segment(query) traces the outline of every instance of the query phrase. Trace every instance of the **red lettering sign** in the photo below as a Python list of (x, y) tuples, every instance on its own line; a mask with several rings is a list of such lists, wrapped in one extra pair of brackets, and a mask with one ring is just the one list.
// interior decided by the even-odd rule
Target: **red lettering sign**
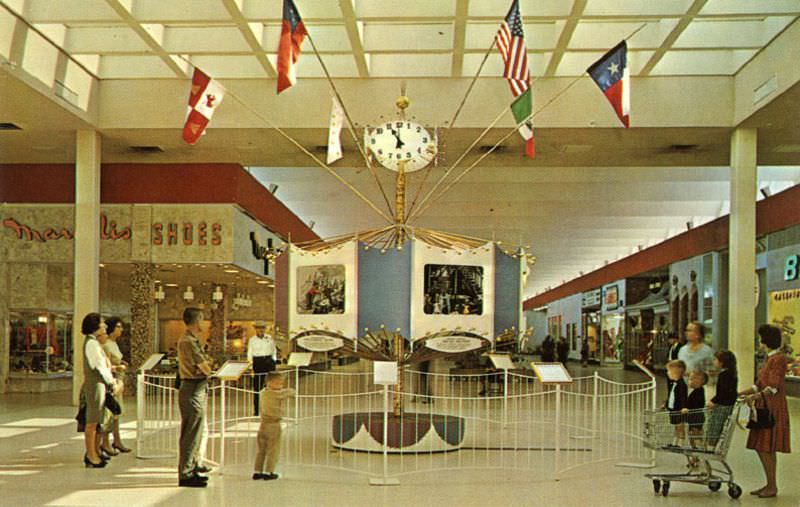
[[(44, 242), (61, 239), (70, 240), (74, 239), (74, 231), (66, 227), (47, 227), (41, 232), (25, 224), (21, 224), (11, 217), (7, 217), (3, 222), (4, 227), (12, 230), (19, 240)], [(112, 221), (109, 223), (105, 214), (101, 212), (100, 219), (100, 240), (129, 240), (132, 236), (132, 232), (130, 227), (126, 227), (118, 231), (116, 222)]]
[(174, 222), (166, 223), (157, 222), (153, 224), (152, 235), (152, 244), (158, 246), (165, 245), (165, 234), (164, 230), (166, 229), (166, 246), (178, 245), (179, 241), (183, 246), (191, 246), (195, 244), (202, 246), (206, 246), (210, 241), (211, 245), (218, 246), (222, 244), (222, 226), (218, 223), (211, 224), (209, 233), (209, 225), (205, 222), (199, 222), (196, 226), (191, 222), (183, 222), (179, 224)]

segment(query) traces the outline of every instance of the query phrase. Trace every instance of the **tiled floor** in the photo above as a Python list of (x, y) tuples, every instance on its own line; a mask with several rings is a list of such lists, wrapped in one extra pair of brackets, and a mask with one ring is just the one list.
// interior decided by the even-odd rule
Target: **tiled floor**
[[(82, 441), (72, 418), (75, 412), (66, 393), (45, 395), (0, 395), (0, 506), (132, 506), (301, 505), (438, 505), (550, 505), (634, 506), (641, 505), (731, 505), (725, 490), (713, 494), (701, 486), (673, 483), (668, 499), (653, 495), (651, 483), (641, 475), (650, 470), (616, 467), (612, 462), (581, 467), (569, 472), (559, 481), (553, 480), (548, 470), (471, 469), (416, 473), (400, 476), (400, 486), (369, 486), (369, 476), (316, 467), (287, 467), (279, 481), (251, 481), (249, 466), (227, 467), (223, 474), (214, 473), (206, 490), (178, 488), (173, 460), (139, 460), (131, 455), (116, 456), (107, 468), (100, 470), (85, 469), (82, 464)], [(779, 498), (757, 500), (746, 492), (763, 484), (763, 476), (755, 453), (744, 449), (745, 432), (736, 431), (728, 459), (745, 493), (737, 503), (747, 505), (800, 506), (800, 436), (800, 400), (790, 400), (796, 453), (779, 456)], [(684, 466), (680, 456), (659, 454), (657, 471), (681, 471)], [(605, 371), (606, 376), (617, 375), (620, 380), (635, 375), (618, 371)], [(132, 431), (127, 431), (130, 445), (134, 441)], [(575, 375), (582, 373), (579, 368), (571, 367)], [(129, 414), (125, 426), (132, 427)]]

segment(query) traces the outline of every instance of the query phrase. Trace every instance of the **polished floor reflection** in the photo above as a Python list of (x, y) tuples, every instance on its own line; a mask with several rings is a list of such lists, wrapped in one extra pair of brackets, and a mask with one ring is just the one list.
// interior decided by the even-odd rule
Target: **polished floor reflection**
[[(552, 479), (549, 470), (472, 469), (413, 473), (400, 476), (399, 486), (369, 486), (369, 476), (315, 467), (286, 466), (281, 470), (282, 478), (276, 481), (252, 481), (250, 466), (238, 465), (213, 474), (207, 489), (178, 489), (173, 460), (141, 460), (130, 454), (115, 457), (106, 469), (86, 470), (82, 463), (82, 435), (75, 432), (74, 408), (70, 406), (67, 393), (41, 395), (0, 395), (0, 506), (42, 506), (65, 507), (121, 505), (125, 506), (274, 505), (439, 505), (586, 505), (601, 506), (674, 504), (729, 505), (731, 501), (724, 489), (714, 494), (701, 486), (673, 483), (668, 499), (653, 495), (651, 483), (642, 474), (652, 470), (618, 467), (611, 463), (584, 466), (568, 472), (558, 482)], [(737, 429), (728, 459), (745, 493), (739, 502), (749, 505), (800, 506), (800, 484), (796, 479), (800, 470), (800, 399), (789, 402), (793, 425), (793, 455), (779, 455), (779, 498), (762, 500), (749, 496), (747, 492), (763, 485), (763, 476), (755, 453), (744, 449), (745, 432)], [(686, 464), (680, 456), (659, 454), (656, 471), (682, 471)], [(129, 414), (123, 423), (123, 435), (129, 445), (135, 441), (135, 422)], [(497, 455), (498, 467), (502, 462), (502, 456)], [(135, 407), (132, 399), (126, 406)]]

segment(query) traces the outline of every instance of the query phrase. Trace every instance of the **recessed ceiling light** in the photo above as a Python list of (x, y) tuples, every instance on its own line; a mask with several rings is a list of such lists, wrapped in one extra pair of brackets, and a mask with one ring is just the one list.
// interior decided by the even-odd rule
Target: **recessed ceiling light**
[(156, 280), (155, 278), (154, 283), (157, 283), (155, 284), (161, 283), (161, 280), (157, 279)]
[(224, 272), (227, 273), (239, 273), (239, 271), (235, 269), (225, 269)]
[(167, 287), (174, 287), (172, 288), (178, 287), (178, 284), (176, 283), (165, 283), (167, 284), (163, 284)]
[(271, 283), (265, 280), (259, 280), (255, 283), (260, 284), (268, 284)]

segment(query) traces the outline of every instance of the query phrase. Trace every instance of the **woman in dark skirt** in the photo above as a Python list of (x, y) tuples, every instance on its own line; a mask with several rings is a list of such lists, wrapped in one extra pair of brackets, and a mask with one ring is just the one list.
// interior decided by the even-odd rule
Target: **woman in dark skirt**
[(787, 367), (786, 356), (781, 352), (782, 340), (781, 332), (777, 327), (765, 324), (758, 328), (761, 343), (768, 351), (767, 360), (758, 372), (756, 385), (739, 393), (754, 402), (757, 408), (768, 408), (774, 420), (774, 425), (770, 428), (750, 430), (747, 442), (747, 448), (755, 450), (758, 454), (764, 470), (767, 482), (765, 486), (750, 493), (762, 498), (777, 496), (776, 470), (777, 466), (777, 452), (790, 453), (790, 426), (785, 387), (785, 378)]
[(114, 385), (115, 380), (109, 367), (102, 345), (106, 338), (106, 326), (99, 313), (88, 313), (82, 321), (82, 332), (85, 336), (83, 360), (84, 380), (82, 387), (82, 393), (86, 402), (85, 447), (84, 465), (88, 468), (102, 468), (107, 463), (101, 459), (99, 452), (99, 443), (97, 439), (97, 427), (103, 420), (106, 390)]

